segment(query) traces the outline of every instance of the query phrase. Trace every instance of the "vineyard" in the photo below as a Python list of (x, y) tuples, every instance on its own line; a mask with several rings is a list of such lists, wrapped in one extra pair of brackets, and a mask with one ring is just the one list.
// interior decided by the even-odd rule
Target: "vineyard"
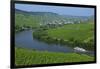
[(15, 48), (15, 65), (19, 66), (22, 65), (30, 65), (45, 64), (60, 63), (65, 63), (69, 62), (67, 63), (74, 62), (78, 62), (93, 61), (94, 59), (95, 58), (86, 55), (84, 54), (69, 53), (65, 54), (67, 53), (59, 53), (53, 52), (43, 51), (31, 50), (23, 48)]

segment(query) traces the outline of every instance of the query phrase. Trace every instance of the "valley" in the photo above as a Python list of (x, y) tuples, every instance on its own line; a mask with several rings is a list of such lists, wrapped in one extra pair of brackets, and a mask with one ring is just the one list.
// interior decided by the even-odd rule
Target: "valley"
[[(65, 15), (61, 15), (56, 13), (48, 12), (32, 12), (24, 11), (16, 9), (15, 12), (15, 48), (15, 64), (20, 66), (21, 65), (25, 65), (40, 64), (44, 64), (61, 63), (66, 63), (77, 62), (94, 61), (94, 27), (94, 23), (93, 16), (79, 16)], [(83, 50), (85, 51), (82, 51)]]

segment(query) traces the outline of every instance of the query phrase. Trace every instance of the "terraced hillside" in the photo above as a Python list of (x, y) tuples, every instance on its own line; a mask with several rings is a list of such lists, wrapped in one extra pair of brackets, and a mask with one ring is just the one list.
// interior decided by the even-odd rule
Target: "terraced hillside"
[(94, 59), (94, 58), (84, 54), (70, 53), (65, 54), (67, 53), (62, 53), (50, 52), (44, 51), (40, 52), (42, 51), (32, 50), (21, 48), (15, 48), (16, 53), (15, 51), (15, 58), (16, 56), (15, 61), (15, 65), (19, 66), (22, 65), (32, 65), (36, 64), (34, 65), (41, 64), (46, 64), (59, 63), (63, 63), (70, 62), (68, 63), (73, 62), (78, 62), (93, 61)]

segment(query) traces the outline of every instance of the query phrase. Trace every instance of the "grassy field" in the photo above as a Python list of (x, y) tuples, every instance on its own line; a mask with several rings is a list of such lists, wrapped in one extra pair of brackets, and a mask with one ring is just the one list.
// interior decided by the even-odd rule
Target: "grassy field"
[(21, 48), (15, 48), (15, 64), (16, 66), (25, 65), (29, 65), (42, 64), (46, 64), (59, 63), (63, 63), (78, 62), (93, 61), (94, 61), (94, 58), (84, 54), (70, 53), (58, 53), (54, 52), (42, 51), (41, 52), (36, 50), (32, 50)]
[(82, 42), (87, 40), (88, 42), (88, 40), (93, 38), (94, 34), (93, 36), (94, 32), (94, 27), (93, 23), (84, 24), (82, 23), (80, 24), (73, 24), (65, 25), (65, 26), (53, 29), (51, 29), (47, 30), (48, 36), (57, 38), (67, 40), (74, 39)]

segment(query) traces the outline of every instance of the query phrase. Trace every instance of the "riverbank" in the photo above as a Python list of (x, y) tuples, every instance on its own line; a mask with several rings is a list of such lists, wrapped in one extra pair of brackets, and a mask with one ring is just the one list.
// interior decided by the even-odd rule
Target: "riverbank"
[(62, 53), (52, 52), (44, 51), (32, 50), (24, 48), (21, 48), (15, 47), (15, 64), (16, 66), (25, 65), (32, 65), (41, 64), (45, 64), (60, 63), (64, 63), (77, 62), (81, 62), (94, 61), (94, 58), (90, 56), (84, 54), (70, 53)]

